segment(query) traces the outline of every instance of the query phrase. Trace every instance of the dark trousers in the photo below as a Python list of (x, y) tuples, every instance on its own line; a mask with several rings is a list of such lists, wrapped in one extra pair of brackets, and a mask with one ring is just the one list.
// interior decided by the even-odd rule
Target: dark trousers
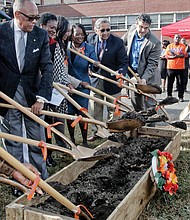
[(168, 69), (167, 72), (168, 76), (167, 93), (168, 96), (172, 96), (173, 89), (173, 85), (176, 77), (177, 82), (178, 98), (183, 98), (184, 94), (185, 87), (184, 84), (185, 78), (184, 71), (186, 70), (182, 69)]

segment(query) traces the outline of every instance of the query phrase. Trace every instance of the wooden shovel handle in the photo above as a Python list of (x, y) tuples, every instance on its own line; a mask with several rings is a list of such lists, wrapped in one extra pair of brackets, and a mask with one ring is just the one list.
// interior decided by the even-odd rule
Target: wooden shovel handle
[[(89, 95), (79, 91), (75, 89), (71, 89), (64, 85), (60, 84), (57, 83), (58, 86), (67, 90), (68, 91), (70, 91), (80, 96), (93, 100), (96, 102), (100, 103), (100, 104), (108, 106), (112, 108), (116, 108), (116, 105), (114, 104), (100, 99)], [(123, 108), (119, 107), (120, 110), (124, 112), (128, 111), (127, 110)]]
[[(9, 97), (2, 92), (0, 92), (0, 97), (9, 103), (13, 105), (19, 110), (35, 121), (41, 125), (46, 128), (49, 127), (49, 124), (44, 121), (24, 107)], [(53, 127), (50, 127), (51, 131), (52, 131), (63, 139), (72, 147), (72, 151), (77, 153), (78, 154), (80, 153), (77, 148), (71, 140), (69, 139), (63, 134)]]
[[(74, 49), (70, 48), (67, 49), (69, 50), (79, 56), (80, 56), (93, 64), (96, 63), (98, 62), (96, 61), (95, 61), (92, 59), (80, 53)], [(100, 63), (96, 64), (98, 65), (98, 67), (116, 76), (120, 75), (119, 73), (107, 67)], [(120, 78), (126, 81), (127, 81), (133, 85), (134, 85), (134, 82), (133, 81), (129, 79), (124, 76), (123, 76)]]
[[(66, 198), (57, 191), (47, 183), (41, 179), (40, 180), (38, 186), (42, 189), (59, 202), (63, 205), (70, 210), (75, 213), (79, 211), (79, 208), (76, 206)], [(13, 167), (20, 172), (26, 177), (34, 182), (36, 178), (36, 175), (11, 155), (1, 147), (0, 148), (0, 156), (6, 161)], [(90, 220), (90, 218), (89, 218), (85, 215), (87, 220)]]
[[(18, 136), (2, 132), (0, 132), (0, 138), (3, 138), (18, 142), (24, 143), (30, 145), (32, 145), (38, 147), (40, 142), (41, 141), (38, 141), (31, 139)], [(76, 159), (80, 158), (80, 154), (79, 157), (75, 157), (77, 156), (72, 154), (74, 153), (72, 151), (68, 149), (63, 147), (59, 147), (59, 146), (47, 143), (45, 143), (47, 148), (47, 149), (54, 150), (66, 153), (70, 155), (75, 159)]]
[(128, 69), (135, 78), (136, 78), (137, 82), (139, 82), (139, 78), (135, 72), (128, 66)]
[[(43, 110), (40, 112), (44, 115), (50, 116), (53, 117), (61, 118), (70, 120), (74, 120), (78, 118), (78, 116), (77, 116), (66, 114), (55, 112)], [(105, 123), (94, 119), (91, 119), (83, 117), (82, 116), (81, 121), (83, 121), (84, 122), (96, 124), (101, 126), (105, 126)], [(17, 108), (12, 105), (3, 103), (0, 103), (0, 107), (10, 108), (14, 109)], [(28, 108), (24, 107), (27, 109), (30, 111), (31, 111), (31, 108)]]
[[(98, 89), (93, 87), (93, 86), (88, 85), (85, 87), (93, 91), (94, 92), (99, 94), (109, 99), (114, 101), (116, 99), (110, 95), (109, 95), (102, 91)], [(133, 110), (134, 109), (125, 103), (119, 100), (117, 100), (117, 103), (124, 106), (129, 110)]]

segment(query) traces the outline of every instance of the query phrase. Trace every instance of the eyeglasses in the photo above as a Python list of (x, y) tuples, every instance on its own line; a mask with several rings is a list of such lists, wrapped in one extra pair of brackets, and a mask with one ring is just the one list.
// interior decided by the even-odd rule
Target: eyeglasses
[(106, 32), (110, 32), (110, 28), (106, 28), (108, 29), (100, 29), (101, 34), (102, 33), (106, 31)]
[(33, 16), (29, 16), (19, 11), (19, 13), (23, 15), (28, 18), (28, 22), (29, 20), (30, 22), (34, 20), (39, 20), (40, 19), (40, 15)]

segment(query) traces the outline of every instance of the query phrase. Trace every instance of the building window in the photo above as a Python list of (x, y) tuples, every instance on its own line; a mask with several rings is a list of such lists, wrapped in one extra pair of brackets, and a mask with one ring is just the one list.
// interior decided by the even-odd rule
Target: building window
[(151, 29), (158, 29), (159, 28), (158, 23), (158, 14), (151, 14), (150, 16), (152, 21), (151, 24), (150, 28), (151, 26)]
[(90, 30), (91, 32), (92, 28), (92, 18), (81, 18), (81, 24), (84, 25), (85, 28), (88, 32)]
[(129, 15), (131, 16), (127, 16), (127, 29), (129, 29), (131, 25), (135, 24), (136, 22), (136, 20), (138, 16), (136, 15)]
[(160, 27), (161, 27), (165, 26), (174, 22), (174, 14), (161, 14), (160, 17)]
[(189, 16), (190, 16), (190, 13), (177, 13), (176, 16), (176, 21), (179, 21)]
[(68, 18), (68, 20), (72, 27), (73, 23), (74, 24), (80, 23), (79, 18)]
[(110, 17), (111, 29), (117, 30), (124, 29), (125, 29), (125, 16), (117, 16), (115, 17)]

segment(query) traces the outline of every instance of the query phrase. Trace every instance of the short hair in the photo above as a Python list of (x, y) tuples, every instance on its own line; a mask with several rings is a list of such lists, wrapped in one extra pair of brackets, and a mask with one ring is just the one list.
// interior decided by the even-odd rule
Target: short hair
[(101, 24), (103, 23), (107, 23), (110, 24), (110, 21), (106, 18), (100, 18), (98, 19), (97, 19), (94, 25), (94, 29), (99, 29)]
[(42, 13), (40, 16), (40, 18), (37, 22), (37, 26), (46, 25), (47, 25), (48, 22), (52, 20), (55, 21), (53, 20), (57, 21), (57, 16), (55, 14), (48, 12), (44, 12), (46, 13)]
[(75, 29), (78, 27), (82, 29), (84, 36), (84, 41), (87, 41), (87, 34), (85, 28), (82, 24), (74, 24), (73, 26), (72, 24), (71, 33), (70, 40), (72, 40), (72, 36), (74, 32), (74, 28)]
[(15, 0), (13, 4), (13, 13), (17, 11), (21, 11), (19, 10), (22, 9), (22, 8), (25, 4), (27, 2), (31, 2), (35, 4), (36, 3), (32, 0)]
[(138, 16), (136, 20), (137, 21), (142, 21), (150, 25), (151, 25), (152, 19), (151, 21), (150, 15), (146, 14), (142, 14)]

